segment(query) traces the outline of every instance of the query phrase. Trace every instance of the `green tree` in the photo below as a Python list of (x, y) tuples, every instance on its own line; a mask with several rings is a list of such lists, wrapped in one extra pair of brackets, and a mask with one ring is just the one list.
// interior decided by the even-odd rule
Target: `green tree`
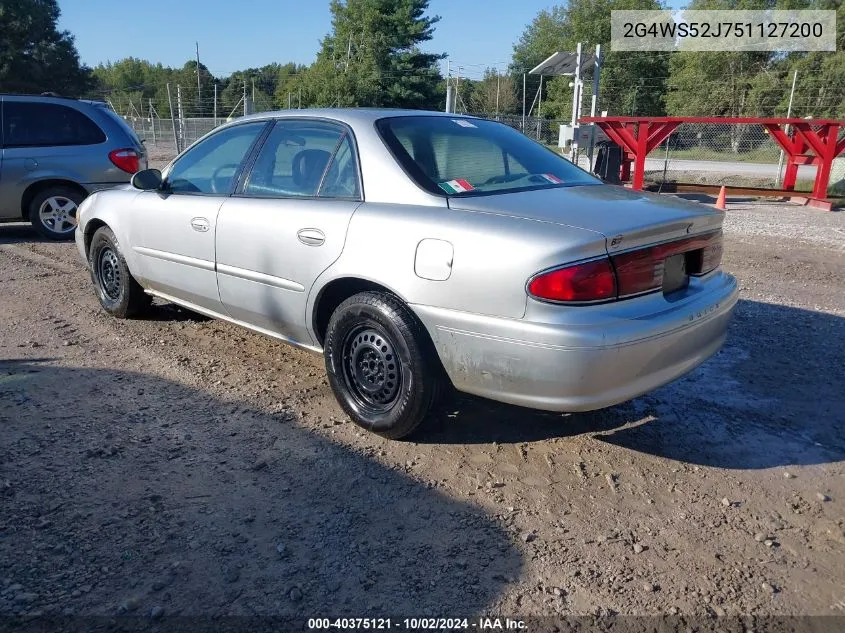
[(515, 112), (518, 104), (515, 82), (512, 76), (498, 73), (495, 69), (487, 68), (484, 73), (482, 80), (474, 83), (469, 104), (473, 112), (486, 114)]
[(91, 70), (81, 64), (72, 35), (66, 31), (59, 31), (57, 27), (60, 11), (56, 0), (1, 0), (0, 5), (0, 91), (9, 92), (38, 93), (44, 91), (51, 91), (70, 96), (79, 96), (91, 87)]
[(437, 63), (444, 55), (421, 52), (419, 46), (433, 37), (434, 25), (440, 18), (425, 16), (429, 0), (332, 0), (330, 7), (332, 18), (332, 30), (323, 40), (315, 63), (307, 74), (320, 83), (307, 89), (321, 105), (427, 108), (438, 107), (442, 96), (439, 89), (441, 79)]

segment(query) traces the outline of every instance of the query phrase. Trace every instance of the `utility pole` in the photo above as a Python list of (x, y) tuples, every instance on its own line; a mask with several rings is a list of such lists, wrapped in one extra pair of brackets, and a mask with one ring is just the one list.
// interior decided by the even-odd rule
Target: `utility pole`
[(201, 116), (201, 87), (200, 66), (200, 62), (198, 44), (198, 40), (196, 43), (196, 58), (197, 66), (196, 64), (197, 84), (197, 101), (196, 116)]

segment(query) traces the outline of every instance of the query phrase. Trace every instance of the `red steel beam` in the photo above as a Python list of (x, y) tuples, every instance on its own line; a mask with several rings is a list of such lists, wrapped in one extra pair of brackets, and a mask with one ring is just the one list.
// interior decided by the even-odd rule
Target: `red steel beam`
[[(621, 170), (623, 181), (630, 175), (630, 163), (634, 162), (633, 189), (643, 189), (645, 157), (663, 142), (680, 124), (688, 123), (761, 124), (788, 156), (783, 185), (785, 190), (793, 190), (797, 177), (798, 166), (803, 163), (816, 165), (817, 169), (812, 196), (819, 199), (826, 198), (833, 160), (845, 151), (845, 137), (839, 139), (839, 130), (845, 127), (845, 121), (828, 119), (816, 119), (743, 117), (582, 117), (581, 123), (595, 123), (615, 142), (623, 148), (626, 154)], [(789, 124), (796, 131), (790, 137), (783, 128)]]

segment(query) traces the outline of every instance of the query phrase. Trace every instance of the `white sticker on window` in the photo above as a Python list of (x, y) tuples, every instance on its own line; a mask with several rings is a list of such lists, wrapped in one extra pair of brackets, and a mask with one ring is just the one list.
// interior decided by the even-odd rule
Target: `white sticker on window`
[(464, 119), (453, 119), (453, 123), (454, 122), (459, 125), (466, 128), (477, 128), (477, 126), (468, 120)]

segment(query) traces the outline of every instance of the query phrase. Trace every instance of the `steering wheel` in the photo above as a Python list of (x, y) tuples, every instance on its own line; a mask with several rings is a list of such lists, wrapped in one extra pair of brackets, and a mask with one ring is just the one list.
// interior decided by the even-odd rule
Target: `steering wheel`
[[(215, 169), (211, 177), (210, 185), (213, 193), (228, 193), (228, 191), (221, 191), (223, 183), (219, 183), (222, 186), (218, 186), (218, 178), (220, 178), (220, 173), (227, 168), (233, 170), (232, 177), (237, 170), (240, 164), (223, 164)], [(229, 177), (226, 182), (227, 188), (231, 183), (231, 177)]]

